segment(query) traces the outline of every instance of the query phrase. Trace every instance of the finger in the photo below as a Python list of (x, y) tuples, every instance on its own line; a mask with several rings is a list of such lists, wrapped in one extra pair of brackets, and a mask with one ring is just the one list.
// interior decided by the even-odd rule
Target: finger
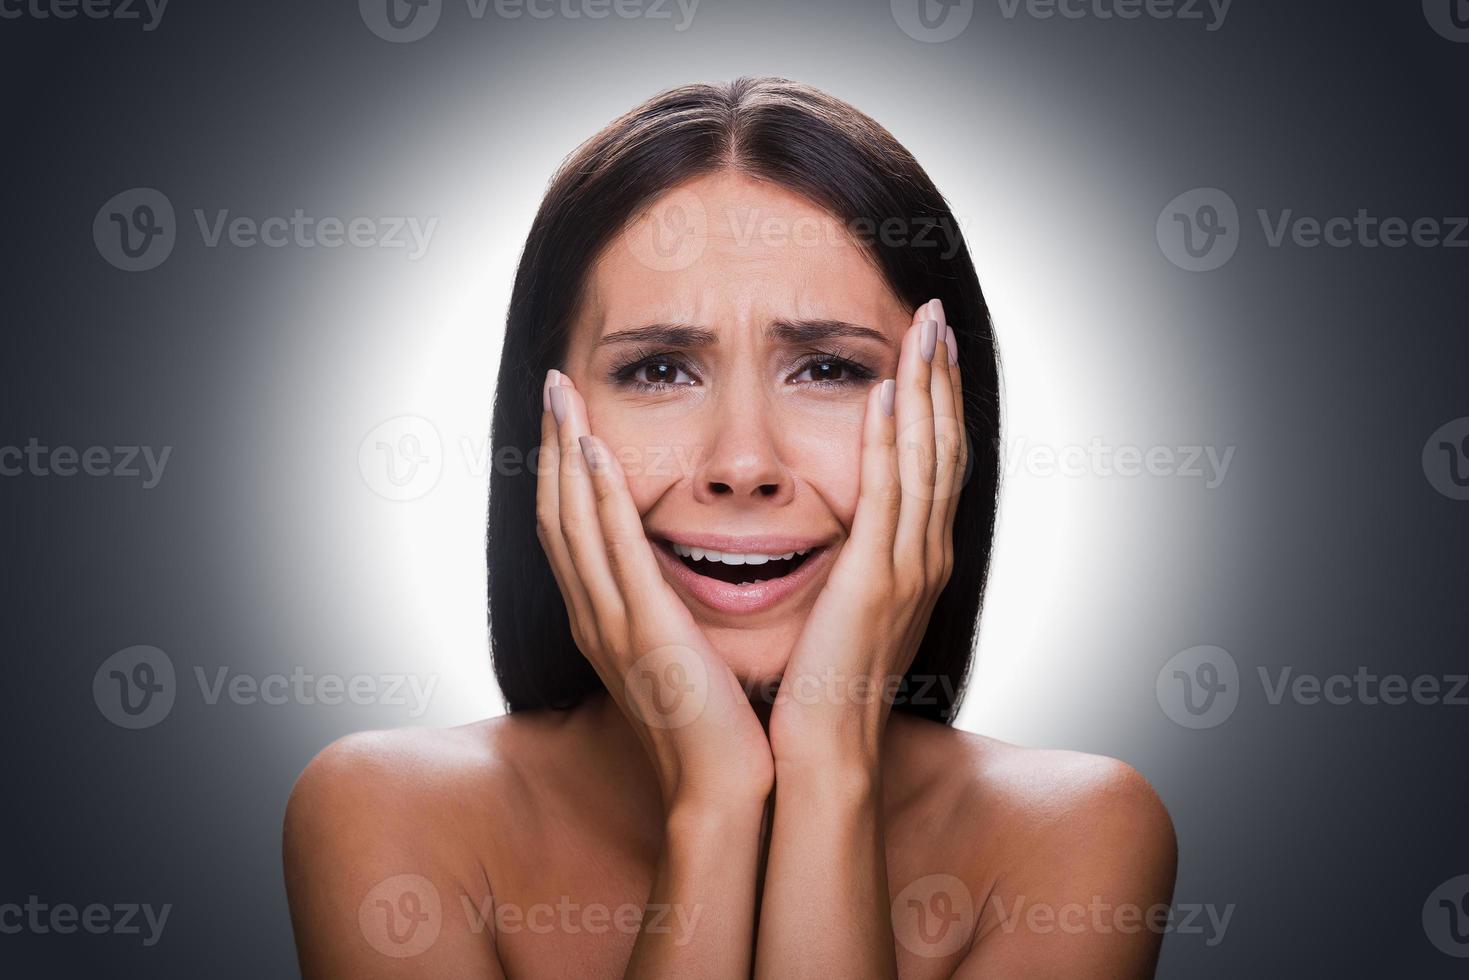
[(870, 390), (866, 404), (862, 436), (859, 493), (850, 544), (869, 560), (891, 562), (901, 499), (901, 490), (894, 451), (896, 428), (894, 417), (895, 381), (887, 378)]
[(931, 388), (932, 358), (937, 349), (936, 321), (925, 318), (917, 322), (904, 339), (896, 379), (896, 449), (899, 474), (903, 491), (894, 546), (897, 561), (921, 559), (925, 548), (928, 522), (932, 502), (935, 461), (933, 411)]
[(560, 458), (558, 491), (560, 523), (573, 565), (586, 590), (592, 610), (599, 624), (607, 625), (621, 621), (624, 615), (624, 605), (610, 568), (597, 514), (595, 498), (579, 439), (589, 433), (584, 403), (568, 379), (563, 374), (563, 384), (551, 388), (549, 396), (553, 414), (557, 420), (557, 436)]
[(556, 421), (550, 409), (549, 389), (560, 382), (560, 373), (554, 370), (549, 371), (543, 389), (543, 410), (541, 422), (541, 442), (537, 465), (537, 488), (536, 501), (537, 531), (559, 589), (567, 603), (574, 625), (588, 626), (591, 609), (586, 591), (574, 569), (561, 527), (559, 507), (559, 479), (560, 457)]
[(936, 460), (932, 503), (927, 531), (927, 548), (932, 571), (946, 573), (952, 554), (951, 520), (954, 503), (958, 490), (956, 475), (962, 444), (962, 405), (955, 401), (954, 378), (958, 373), (957, 353), (941, 302), (936, 298), (929, 303), (929, 315), (937, 324), (937, 349), (932, 360), (931, 392)]
[(664, 584), (655, 556), (644, 531), (640, 515), (628, 489), (623, 470), (606, 445), (594, 435), (583, 435), (579, 441), (588, 469), (607, 558), (612, 575), (631, 612), (642, 607)]

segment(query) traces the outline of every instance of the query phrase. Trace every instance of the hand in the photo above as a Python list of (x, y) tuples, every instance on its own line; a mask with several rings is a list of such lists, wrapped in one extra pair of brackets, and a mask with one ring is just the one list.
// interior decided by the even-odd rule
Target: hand
[(590, 434), (585, 407), (570, 378), (553, 370), (547, 376), (543, 406), (542, 440), (537, 497), (537, 531), (568, 609), (573, 638), (618, 704), (652, 757), (668, 812), (682, 805), (717, 808), (742, 801), (763, 803), (775, 776), (768, 740), (742, 688), (661, 573), (618, 462), (603, 442)]
[(953, 566), (953, 521), (967, 461), (962, 392), (954, 340), (938, 299), (920, 306), (902, 343), (896, 379), (874, 386), (867, 400), (862, 436), (860, 494), (851, 530), (790, 658), (771, 714), (770, 741), (778, 765), (810, 757), (820, 765), (851, 759), (875, 772), (882, 737), (898, 682), (913, 661), (938, 595), (947, 583)]

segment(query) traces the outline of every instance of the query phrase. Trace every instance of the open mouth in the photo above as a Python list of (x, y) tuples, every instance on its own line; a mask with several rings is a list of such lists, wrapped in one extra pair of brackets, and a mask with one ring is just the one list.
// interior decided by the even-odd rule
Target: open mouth
[(670, 547), (683, 565), (698, 575), (733, 585), (750, 585), (790, 575), (805, 562), (811, 553), (811, 549), (776, 554), (732, 553), (671, 543)]

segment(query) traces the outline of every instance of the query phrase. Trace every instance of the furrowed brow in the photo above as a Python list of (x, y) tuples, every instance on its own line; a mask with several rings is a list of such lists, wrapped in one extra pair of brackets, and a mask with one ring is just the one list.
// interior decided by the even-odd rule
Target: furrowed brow
[(597, 347), (616, 344), (633, 343), (680, 348), (692, 348), (712, 345), (717, 342), (716, 332), (707, 329), (675, 324), (651, 324), (644, 326), (616, 331), (599, 338)]
[(892, 342), (886, 335), (875, 329), (842, 321), (820, 319), (816, 320), (777, 320), (769, 327), (769, 334), (775, 339), (790, 344), (811, 343), (834, 338), (864, 339), (876, 341), (886, 346), (892, 346)]

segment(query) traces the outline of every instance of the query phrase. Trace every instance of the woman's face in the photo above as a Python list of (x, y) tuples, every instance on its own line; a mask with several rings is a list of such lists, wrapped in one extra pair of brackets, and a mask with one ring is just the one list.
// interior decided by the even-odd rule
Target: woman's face
[(861, 423), (869, 387), (895, 374), (900, 340), (912, 317), (865, 254), (838, 222), (806, 199), (769, 183), (725, 172), (697, 179), (666, 193), (614, 240), (592, 270), (563, 367), (585, 399), (590, 427), (616, 453), (664, 575), (737, 676), (752, 684), (777, 679), (850, 529), (858, 494)]

